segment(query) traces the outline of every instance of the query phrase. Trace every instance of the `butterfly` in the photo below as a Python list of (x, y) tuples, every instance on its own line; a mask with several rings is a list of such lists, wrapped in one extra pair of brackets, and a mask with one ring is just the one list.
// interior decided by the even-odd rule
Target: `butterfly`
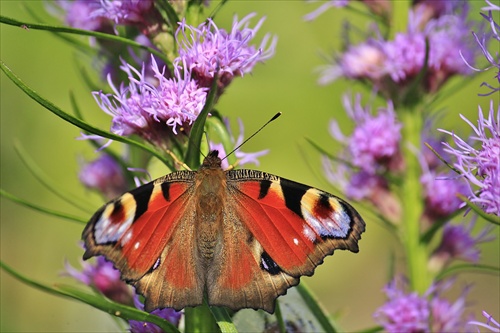
[(93, 256), (103, 255), (120, 271), (122, 280), (134, 286), (145, 298), (145, 311), (168, 307), (178, 310), (201, 305), (205, 296), (209, 305), (226, 307), (235, 310), (245, 308), (262, 309), (270, 313), (274, 312), (276, 298), (286, 293), (287, 289), (298, 284), (301, 276), (311, 276), (317, 266), (337, 249), (359, 252), (357, 243), (365, 229), (365, 222), (351, 205), (332, 194), (264, 172), (249, 169), (223, 170), (217, 150), (213, 150), (207, 155), (198, 171), (176, 171), (130, 191), (106, 204), (93, 215), (82, 234), (86, 249), (83, 258), (88, 259)]

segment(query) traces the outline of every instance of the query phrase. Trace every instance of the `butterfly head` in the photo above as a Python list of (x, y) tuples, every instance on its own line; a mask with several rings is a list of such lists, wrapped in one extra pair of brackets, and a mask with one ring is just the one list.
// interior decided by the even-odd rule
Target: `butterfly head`
[(220, 169), (221, 167), (222, 160), (218, 157), (219, 151), (217, 150), (213, 150), (209, 152), (209, 153), (205, 158), (200, 168), (213, 169)]

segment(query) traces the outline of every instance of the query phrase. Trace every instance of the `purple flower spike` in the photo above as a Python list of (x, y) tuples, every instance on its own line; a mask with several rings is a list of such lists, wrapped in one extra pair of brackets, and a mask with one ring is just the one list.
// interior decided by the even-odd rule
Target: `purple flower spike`
[[(363, 107), (361, 104), (360, 95), (358, 95), (353, 105), (347, 96), (344, 97), (344, 106), (349, 116), (356, 124), (353, 134), (347, 140), (348, 149), (352, 157), (352, 163), (356, 166), (369, 173), (373, 173), (380, 168), (391, 168), (394, 162), (399, 155), (399, 145), (401, 138), (401, 125), (398, 121), (391, 102), (389, 100), (387, 108), (380, 108), (376, 116), (371, 114), (370, 107)], [(331, 131), (335, 138), (343, 135), (339, 132), (337, 122), (332, 123)]]
[(494, 237), (488, 235), (491, 229), (488, 227), (484, 228), (479, 234), (474, 237), (471, 234), (474, 223), (470, 223), (469, 225), (457, 225), (447, 224), (444, 228), (441, 243), (433, 253), (430, 259), (429, 265), (433, 270), (438, 271), (449, 264), (454, 260), (462, 260), (474, 263), (479, 262), (480, 251), (477, 246), (481, 243), (492, 241)]
[(113, 116), (111, 131), (117, 135), (126, 136), (137, 134), (147, 140), (165, 149), (172, 134), (177, 135), (179, 129), (187, 132), (189, 126), (193, 123), (205, 105), (208, 88), (199, 87), (195, 81), (190, 78), (189, 72), (185, 71), (182, 76), (179, 66), (174, 68), (174, 78), (167, 79), (164, 74), (165, 69), (160, 70), (153, 57), (150, 66), (157, 84), (152, 84), (149, 76), (145, 75), (145, 68), (140, 72), (127, 63), (123, 63), (122, 69), (128, 76), (130, 81), (127, 87), (123, 83), (118, 90), (108, 76), (108, 81), (115, 94), (105, 94), (101, 92), (94, 92), (94, 96), (101, 109)]
[(461, 296), (453, 303), (442, 297), (441, 294), (452, 286), (453, 280), (445, 281), (431, 286), (424, 295), (420, 296), (416, 292), (406, 293), (406, 282), (400, 278), (395, 278), (384, 290), (389, 300), (374, 313), (374, 317), (377, 322), (383, 326), (384, 330), (390, 333), (413, 332), (460, 332), (464, 323), (462, 318), (465, 311), (466, 298), (469, 288), (465, 288)]
[(432, 219), (445, 217), (451, 214), (460, 208), (462, 201), (457, 196), (457, 194), (465, 195), (469, 193), (466, 183), (461, 179), (452, 174), (444, 175), (438, 175), (434, 172), (429, 171), (424, 173), (421, 179), (425, 193), (426, 215)]
[(466, 304), (466, 297), (470, 289), (470, 286), (466, 286), (461, 294), (453, 304), (451, 302), (440, 295), (452, 286), (453, 280), (448, 280), (431, 287), (430, 307), (432, 320), (430, 324), (430, 332), (448, 332), (450, 333), (461, 332), (464, 325), (464, 318), (463, 320)]
[(430, 309), (426, 297), (420, 296), (415, 292), (407, 294), (402, 290), (404, 286), (398, 286), (398, 278), (387, 286), (384, 290), (388, 298), (387, 303), (382, 306), (374, 313), (374, 317), (377, 322), (384, 327), (385, 330), (390, 333), (413, 332), (428, 332)]
[(500, 11), (500, 6), (495, 5), (488, 1), (485, 1), (490, 5), (481, 9), (485, 10), (489, 10), (488, 15), (481, 14), (488, 23), (491, 29), (491, 33), (485, 34), (484, 33), (481, 39), (476, 32), (472, 33), (482, 53), (490, 65), (483, 69), (479, 69), (469, 64), (468, 60), (462, 57), (466, 65), (474, 71), (486, 71), (494, 67), (496, 71), (495, 78), (498, 85), (495, 87), (486, 82), (484, 82), (480, 85), (488, 87), (491, 91), (485, 94), (478, 94), (481, 96), (487, 96), (499, 91), (500, 91), (500, 57), (498, 52), (494, 55), (489, 52), (488, 47), (488, 42), (491, 40), (498, 45), (500, 41), (500, 26), (494, 19), (492, 11)]
[[(457, 161), (454, 165), (461, 173), (462, 176), (470, 183), (471, 187), (475, 187), (479, 189), (469, 197), (472, 202), (480, 206), (486, 213), (493, 214), (500, 216), (500, 107), (497, 111), (496, 118), (495, 114), (493, 102), (491, 100), (488, 118), (484, 118), (481, 108), (479, 106), (479, 118), (477, 127), (471, 122), (461, 115), (461, 118), (469, 124), (475, 133), (466, 142), (454, 134), (445, 130), (440, 131), (451, 135), (457, 148), (453, 148), (449, 143), (442, 143), (446, 146), (445, 151), (455, 156)], [(476, 149), (474, 146), (481, 146)]]
[(74, 28), (95, 31), (112, 31), (111, 23), (107, 18), (93, 14), (95, 11), (101, 8), (101, 0), (76, 0), (74, 1), (60, 0), (56, 2), (65, 13), (65, 20), (68, 25)]
[(107, 261), (103, 256), (98, 256), (94, 264), (86, 262), (82, 262), (82, 271), (79, 271), (73, 267), (68, 263), (65, 264), (66, 268), (65, 274), (72, 277), (86, 285), (91, 286), (110, 299), (122, 304), (132, 304), (132, 291), (127, 284), (120, 279), (120, 272), (116, 269), (114, 267), (112, 263)]
[(264, 61), (273, 56), (277, 38), (270, 39), (270, 34), (265, 35), (258, 48), (249, 44), (263, 23), (263, 17), (254, 28), (249, 28), (249, 20), (257, 14), (253, 13), (246, 16), (240, 21), (235, 16), (230, 33), (218, 28), (211, 18), (197, 28), (187, 25), (183, 19), (176, 33), (176, 38), (180, 46), (179, 55), (176, 62), (184, 62), (185, 67), (190, 70), (202, 86), (210, 87), (216, 71), (219, 70), (219, 88), (222, 89), (228, 85), (235, 76), (242, 76), (247, 73), (251, 72), (256, 63)]
[[(164, 333), (158, 326), (147, 322), (143, 322), (132, 320), (129, 321), (130, 329), (130, 333)], [(182, 312), (177, 311), (171, 308), (164, 308), (160, 309), (156, 309), (150, 313), (167, 320), (175, 326), (179, 326), (179, 322), (182, 316)], [(144, 311), (144, 305), (140, 302), (139, 298), (136, 293), (134, 296), (134, 304), (137, 309)]]
[(340, 77), (344, 77), (352, 79), (360, 79), (367, 78), (376, 82), (380, 80), (386, 73), (385, 65), (387, 56), (380, 43), (373, 40), (368, 40), (367, 42), (356, 45), (351, 45), (339, 60), (337, 64), (326, 65), (321, 71), (320, 77), (317, 83), (324, 85), (332, 82)]
[(95, 160), (82, 166), (79, 175), (80, 181), (88, 188), (95, 189), (102, 193), (106, 198), (111, 199), (121, 194), (126, 191), (128, 186), (120, 166), (113, 158), (108, 155), (103, 155)]

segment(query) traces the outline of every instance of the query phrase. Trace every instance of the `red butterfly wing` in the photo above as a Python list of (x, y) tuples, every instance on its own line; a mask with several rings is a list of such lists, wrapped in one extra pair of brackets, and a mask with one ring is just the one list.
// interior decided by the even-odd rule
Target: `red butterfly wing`
[[(234, 309), (243, 307), (262, 308), (269, 312), (274, 311), (274, 301), (277, 296), (284, 294), (289, 287), (298, 284), (300, 276), (313, 274), (315, 267), (323, 262), (324, 257), (333, 253), (335, 249), (347, 249), (357, 253), (358, 249), (357, 243), (365, 227), (365, 223), (354, 209), (344, 201), (330, 194), (314, 188), (259, 171), (249, 170), (234, 170), (227, 172), (227, 192), (228, 198), (225, 209), (224, 226), (224, 259), (222, 264), (213, 268), (213, 283), (207, 283), (210, 304), (229, 306)], [(212, 281), (210, 272), (207, 281)]]
[(195, 225), (192, 213), (193, 184), (194, 172), (183, 171), (173, 173), (126, 193), (117, 199), (107, 204), (96, 213), (86, 227), (83, 233), (86, 249), (84, 260), (96, 255), (103, 255), (115, 265), (122, 275), (122, 279), (134, 285), (139, 293), (146, 297), (146, 309), (149, 310), (160, 307), (172, 307), (180, 309), (186, 306), (202, 304), (204, 281), (199, 279), (198, 264), (195, 260), (196, 256), (191, 252), (195, 249), (193, 236)]

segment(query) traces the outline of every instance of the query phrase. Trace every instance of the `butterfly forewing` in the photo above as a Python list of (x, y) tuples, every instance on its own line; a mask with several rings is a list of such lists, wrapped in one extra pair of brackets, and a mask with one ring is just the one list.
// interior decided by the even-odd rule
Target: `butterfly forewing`
[[(175, 307), (179, 309), (194, 304), (189, 300), (180, 301), (178, 296), (190, 294), (175, 292), (175, 298), (173, 290), (192, 290), (203, 289), (195, 278), (197, 266), (192, 262), (193, 257), (188, 248), (194, 249), (193, 232), (189, 230), (195, 228), (191, 219), (178, 217), (189, 216), (188, 211), (192, 211), (193, 202), (192, 197), (194, 172), (183, 171), (173, 173), (128, 192), (104, 206), (91, 219), (83, 233), (86, 249), (84, 259), (97, 255), (103, 255), (119, 269), (124, 280), (134, 285), (140, 293), (146, 296), (148, 300), (145, 308), (166, 307)], [(176, 304), (183, 304), (181, 308)]]
[(255, 235), (265, 251), (281, 269), (292, 276), (311, 275), (315, 267), (322, 262), (325, 256), (333, 253), (334, 249), (348, 249), (354, 252), (358, 251), (357, 243), (365, 226), (364, 222), (356, 211), (346, 202), (326, 192), (273, 175), (258, 171), (250, 170), (234, 170), (228, 172), (228, 178), (232, 180), (228, 185), (232, 196), (238, 203), (238, 207), (242, 207), (240, 217), (249, 230)]

